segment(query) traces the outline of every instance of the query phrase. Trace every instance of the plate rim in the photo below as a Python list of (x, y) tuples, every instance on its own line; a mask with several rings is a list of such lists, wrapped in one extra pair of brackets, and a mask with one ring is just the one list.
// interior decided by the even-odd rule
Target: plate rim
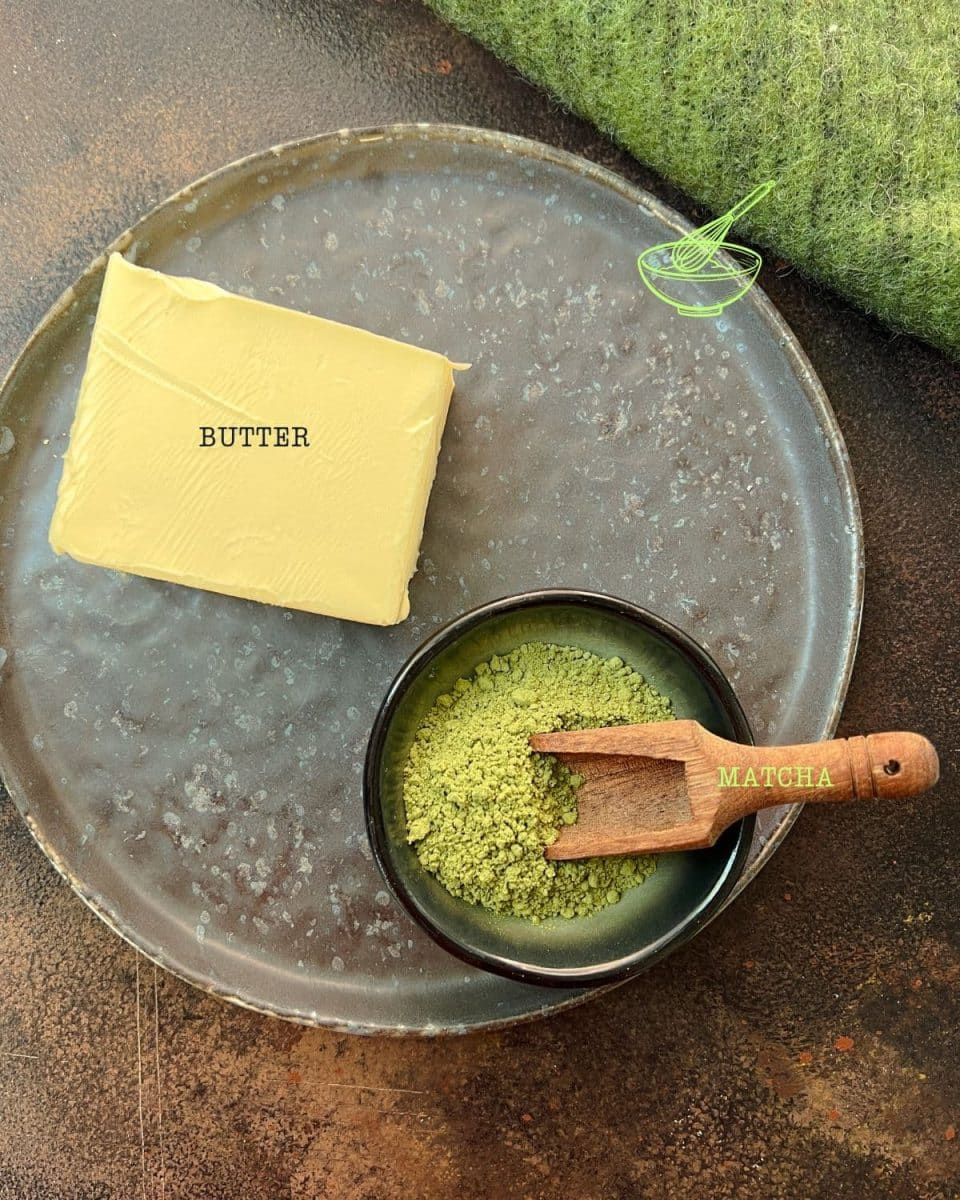
[[(366, 126), (344, 127), (303, 136), (246, 154), (196, 178), (151, 207), (106, 246), (44, 312), (0, 381), (0, 417), (6, 409), (6, 397), (27, 365), (34, 347), (57, 325), (77, 298), (102, 275), (111, 252), (123, 253), (138, 241), (138, 233), (162, 211), (183, 203), (204, 187), (243, 174), (253, 166), (332, 143), (347, 147), (398, 138), (491, 146), (509, 154), (551, 163), (612, 191), (650, 212), (678, 235), (692, 231), (693, 224), (640, 185), (582, 155), (528, 137), (487, 128), (446, 122), (398, 122)], [(0, 779), (40, 849), (85, 905), (139, 954), (201, 991), (259, 1014), (340, 1033), (428, 1037), (499, 1030), (564, 1011), (624, 984), (618, 980), (546, 1001), (520, 1014), (463, 1024), (413, 1026), (345, 1022), (259, 1004), (174, 963), (166, 950), (147, 944), (70, 870), (46, 837), (34, 815), (19, 774), (0, 737)], [(850, 457), (840, 426), (821, 382), (795, 334), (760, 286), (755, 284), (739, 302), (751, 304), (783, 352), (825, 437), (825, 446), (841, 497), (850, 511), (853, 598), (845, 624), (844, 659), (835, 699), (820, 725), (819, 738), (829, 738), (836, 729), (852, 676), (862, 623), (865, 574), (865, 559), (862, 514)], [(758, 874), (783, 842), (804, 805), (788, 805), (774, 834), (766, 839), (755, 831), (751, 855), (736, 884), (716, 913), (724, 910)]]

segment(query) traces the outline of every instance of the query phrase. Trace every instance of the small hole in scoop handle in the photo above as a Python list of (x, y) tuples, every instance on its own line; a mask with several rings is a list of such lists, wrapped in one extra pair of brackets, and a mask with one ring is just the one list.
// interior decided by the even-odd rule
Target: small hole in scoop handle
[[(928, 739), (917, 733), (903, 731), (867, 735), (866, 739), (868, 756), (872, 764), (872, 791), (877, 798), (906, 798), (924, 793), (937, 783), (939, 776), (939, 763), (936, 751)], [(867, 798), (870, 791), (858, 785), (854, 793)]]

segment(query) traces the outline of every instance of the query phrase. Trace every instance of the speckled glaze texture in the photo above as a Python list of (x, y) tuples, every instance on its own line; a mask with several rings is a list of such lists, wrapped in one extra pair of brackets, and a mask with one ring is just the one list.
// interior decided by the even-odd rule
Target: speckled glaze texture
[[(512, 984), (464, 968), (417, 931), (384, 890), (363, 833), (359, 772), (374, 712), (401, 662), (429, 632), (467, 607), (521, 589), (569, 585), (619, 594), (665, 615), (705, 645), (730, 677), (760, 741), (805, 741), (831, 732), (847, 682), (859, 620), (861, 557), (857, 508), (842, 444), (813, 375), (759, 291), (714, 320), (682, 319), (639, 286), (636, 254), (680, 228), (656, 201), (596, 167), (517, 139), (446, 129), (405, 128), (317, 139), (245, 161), (181, 193), (118, 242), (130, 260), (434, 348), (474, 367), (457, 380), (405, 625), (376, 630), (92, 568), (52, 555), (45, 539), (103, 271), (98, 262), (67, 297), (15, 371), (0, 402), (2, 715), (9, 788), (48, 853), (102, 916), (159, 962), (221, 994), (299, 1020), (355, 1030), (436, 1031), (511, 1021), (579, 998)], [(790, 820), (782, 810), (766, 820), (754, 851), (755, 865)]]

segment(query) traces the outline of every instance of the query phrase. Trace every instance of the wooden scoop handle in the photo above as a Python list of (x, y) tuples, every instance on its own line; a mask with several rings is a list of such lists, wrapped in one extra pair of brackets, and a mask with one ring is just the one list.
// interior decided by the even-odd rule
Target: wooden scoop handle
[(799, 801), (832, 803), (858, 799), (904, 798), (921, 794), (934, 786), (939, 779), (939, 760), (934, 746), (922, 735), (910, 732), (887, 732), (824, 742), (790, 746), (755, 747), (728, 742), (704, 731), (702, 766), (691, 762), (688, 769), (709, 771), (721, 795), (723, 815), (731, 820), (767, 807)]

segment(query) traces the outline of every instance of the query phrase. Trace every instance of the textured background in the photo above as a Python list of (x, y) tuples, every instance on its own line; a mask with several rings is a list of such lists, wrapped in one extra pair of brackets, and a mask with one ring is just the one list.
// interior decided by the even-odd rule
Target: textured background
[[(357, 1041), (269, 1021), (212, 1000), (143, 963), (80, 905), (34, 846), (9, 801), (0, 800), (0, 1196), (1, 1200), (270, 1199), (392, 1200), (576, 1195), (591, 1200), (670, 1195), (800, 1200), (939, 1200), (960, 1195), (960, 1043), (956, 796), (960, 536), (953, 518), (959, 481), (960, 369), (917, 343), (896, 337), (805, 282), (786, 264), (769, 263), (762, 282), (798, 333), (836, 407), (861, 487), (869, 576), (863, 640), (842, 731), (913, 725), (932, 735), (944, 753), (944, 782), (931, 798), (875, 810), (807, 811), (770, 867), (709, 933), (641, 980), (569, 1014), (500, 1034), (445, 1042)], [(4, 369), (49, 303), (104, 243), (174, 188), (240, 154), (323, 128), (406, 119), (459, 120), (536, 136), (614, 167), (674, 203), (681, 198), (477, 47), (411, 3), (134, 0), (0, 0), (0, 364)]]

